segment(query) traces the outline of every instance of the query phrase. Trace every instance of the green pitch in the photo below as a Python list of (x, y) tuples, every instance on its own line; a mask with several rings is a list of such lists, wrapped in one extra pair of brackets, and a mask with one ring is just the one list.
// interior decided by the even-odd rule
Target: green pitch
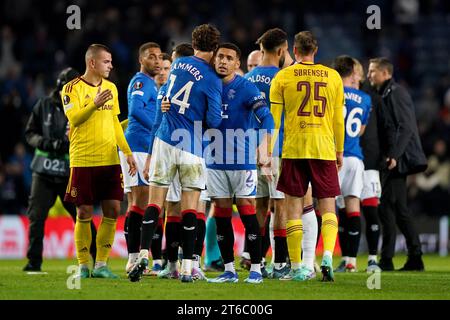
[[(123, 300), (130, 299), (162, 300), (169, 299), (173, 300), (202, 299), (232, 300), (236, 299), (253, 300), (263, 300), (358, 299), (450, 299), (450, 257), (443, 258), (429, 255), (424, 257), (427, 272), (387, 272), (381, 273), (379, 279), (371, 278), (368, 282), (369, 275), (362, 271), (356, 273), (335, 274), (335, 283), (321, 283), (319, 279), (306, 282), (296, 282), (265, 279), (263, 284), (257, 285), (243, 283), (249, 272), (239, 271), (240, 282), (235, 284), (212, 284), (204, 281), (186, 284), (176, 280), (158, 279), (154, 277), (144, 277), (140, 282), (132, 283), (127, 279), (124, 272), (125, 259), (114, 259), (110, 261), (110, 265), (115, 273), (122, 276), (120, 280), (98, 279), (81, 279), (81, 289), (68, 289), (68, 284), (73, 283), (66, 272), (68, 266), (75, 264), (75, 260), (44, 260), (43, 270), (48, 274), (27, 274), (21, 270), (25, 264), (25, 260), (6, 260), (0, 261), (0, 299), (111, 299)], [(397, 268), (401, 267), (406, 259), (404, 255), (395, 258), (394, 263)], [(358, 258), (358, 265), (361, 270), (366, 266), (366, 256)], [(214, 277), (219, 273), (208, 273), (207, 277)], [(340, 260), (336, 257), (334, 262), (335, 266)], [(373, 289), (368, 289), (367, 282)]]

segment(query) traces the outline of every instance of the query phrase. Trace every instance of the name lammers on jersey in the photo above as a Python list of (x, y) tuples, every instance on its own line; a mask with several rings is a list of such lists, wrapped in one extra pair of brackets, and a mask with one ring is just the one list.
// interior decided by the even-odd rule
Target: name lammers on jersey
[(176, 70), (179, 69), (187, 71), (193, 75), (196, 81), (200, 81), (203, 77), (201, 74), (200, 70), (199, 70), (194, 66), (188, 63), (178, 62), (179, 63), (175, 63), (172, 67), (172, 70)]
[(359, 104), (363, 103), (362, 102), (362, 97), (360, 95), (353, 92), (351, 92), (345, 91), (344, 93), (345, 99), (351, 100)]
[(304, 68), (300, 69), (294, 69), (294, 76), (305, 76), (324, 77), (328, 77), (328, 72), (329, 71), (325, 70), (307, 68)]

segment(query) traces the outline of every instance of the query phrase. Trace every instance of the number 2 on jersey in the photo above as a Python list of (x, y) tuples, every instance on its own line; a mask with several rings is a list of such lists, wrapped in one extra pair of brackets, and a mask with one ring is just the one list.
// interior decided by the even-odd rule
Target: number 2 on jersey
[[(171, 103), (179, 106), (180, 107), (178, 112), (181, 114), (184, 114), (186, 109), (188, 109), (190, 105), (188, 102), (192, 87), (194, 83), (193, 81), (188, 81), (178, 92), (174, 94), (172, 98), (171, 99), (170, 96), (174, 84), (176, 80), (177, 76), (173, 74), (171, 74), (169, 78), (169, 87), (166, 96), (170, 98), (170, 100)], [(183, 96), (182, 100), (178, 100), (182, 94)]]
[[(314, 105), (313, 109), (315, 117), (324, 117), (327, 105), (327, 101), (326, 97), (320, 95), (320, 91), (319, 91), (321, 87), (325, 87), (328, 85), (323, 82), (314, 82), (314, 95), (313, 97), (315, 101), (321, 102), (321, 106), (317, 105)], [(297, 113), (298, 116), (310, 116), (311, 112), (304, 110), (311, 95), (311, 86), (310, 82), (305, 81), (301, 81), (297, 83), (297, 91), (301, 91), (305, 90), (305, 95)]]

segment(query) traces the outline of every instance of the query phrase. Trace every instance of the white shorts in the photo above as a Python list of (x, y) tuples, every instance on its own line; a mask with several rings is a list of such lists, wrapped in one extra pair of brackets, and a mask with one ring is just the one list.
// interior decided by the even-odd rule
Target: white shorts
[(354, 157), (344, 157), (343, 161), (343, 165), (342, 169), (338, 173), (341, 192), (343, 197), (351, 196), (360, 197), (363, 189), (364, 183), (363, 181), (364, 167), (363, 161), (358, 158)]
[(205, 189), (206, 174), (204, 168), (204, 159), (195, 155), (177, 148), (157, 138), (155, 138), (150, 166), (149, 180), (151, 185), (168, 188), (173, 181), (178, 171), (181, 188), (188, 191), (198, 189), (202, 190)]
[(181, 192), (182, 192), (181, 188), (181, 184), (180, 184), (178, 172), (177, 172), (173, 180), (168, 189), (168, 192), (166, 196), (166, 201), (173, 202), (177, 202), (181, 201)]
[(124, 189), (131, 189), (131, 187), (142, 186), (148, 186), (149, 182), (145, 180), (143, 172), (148, 154), (144, 152), (134, 152), (132, 153), (137, 165), (137, 171), (135, 176), (131, 176), (128, 172), (128, 164), (126, 160), (126, 157), (122, 151), (119, 151), (120, 164), (122, 171), (124, 183)]
[(273, 174), (272, 177), (272, 181), (268, 182), (264, 176), (262, 176), (262, 172), (259, 166), (257, 167), (258, 179), (257, 191), (256, 198), (270, 197), (272, 199), (284, 199), (285, 197), (284, 193), (276, 189), (278, 182), (280, 174), (281, 162), (281, 158), (277, 157), (272, 157), (272, 170)]
[(364, 186), (361, 194), (361, 198), (362, 200), (370, 198), (375, 198), (373, 197), (381, 198), (381, 190), (380, 175), (378, 170), (365, 170), (363, 174)]
[(212, 198), (232, 198), (236, 195), (236, 198), (253, 198), (256, 196), (257, 176), (257, 170), (221, 170), (207, 169), (207, 187), (208, 195)]

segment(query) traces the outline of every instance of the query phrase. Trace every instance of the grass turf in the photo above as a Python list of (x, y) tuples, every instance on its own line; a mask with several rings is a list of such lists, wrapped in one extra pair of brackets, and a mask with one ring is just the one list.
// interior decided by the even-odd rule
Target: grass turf
[[(203, 281), (188, 284), (175, 280), (158, 279), (154, 277), (144, 277), (140, 282), (132, 283), (127, 279), (124, 270), (126, 259), (112, 259), (109, 264), (114, 272), (122, 277), (118, 280), (102, 279), (81, 279), (81, 289), (67, 289), (67, 280), (70, 274), (66, 273), (67, 266), (76, 264), (75, 259), (63, 260), (44, 260), (43, 270), (49, 274), (28, 274), (22, 270), (26, 260), (0, 260), (0, 300), (19, 299), (83, 300), (87, 299), (104, 300), (119, 300), (134, 299), (157, 300), (297, 300), (345, 299), (350, 300), (394, 299), (398, 300), (421, 299), (441, 299), (450, 300), (450, 257), (442, 257), (427, 255), (424, 259), (426, 272), (384, 272), (380, 274), (380, 289), (368, 289), (367, 282), (369, 275), (364, 272), (367, 256), (358, 257), (358, 265), (361, 271), (356, 273), (335, 274), (335, 283), (323, 283), (319, 281), (320, 275), (314, 280), (305, 282), (283, 281), (264, 279), (264, 283), (257, 285), (247, 284), (242, 281), (248, 276), (248, 271), (239, 271), (240, 281), (235, 284), (214, 284)], [(406, 259), (405, 255), (394, 258), (394, 264), (397, 268), (401, 267)], [(208, 277), (216, 277), (219, 273), (207, 273)], [(339, 262), (339, 258), (335, 257), (334, 265)]]

